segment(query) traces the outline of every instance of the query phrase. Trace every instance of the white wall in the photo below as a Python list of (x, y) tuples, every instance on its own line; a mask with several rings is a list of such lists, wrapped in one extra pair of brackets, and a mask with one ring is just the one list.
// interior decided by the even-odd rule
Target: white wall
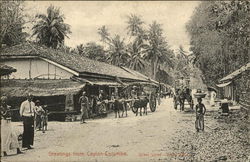
[[(69, 79), (73, 74), (63, 69), (56, 66), (41, 59), (37, 58), (22, 58), (18, 59), (13, 59), (5, 60), (1, 60), (1, 63), (12, 67), (16, 69), (18, 71), (13, 73), (8, 77), (11, 79), (29, 79), (31, 75), (31, 79), (37, 78), (52, 79)], [(30, 75), (29, 73), (30, 70)]]

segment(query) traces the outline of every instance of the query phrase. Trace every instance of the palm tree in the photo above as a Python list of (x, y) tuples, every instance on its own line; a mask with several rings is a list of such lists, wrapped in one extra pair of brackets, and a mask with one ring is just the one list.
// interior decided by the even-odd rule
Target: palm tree
[(124, 38), (122, 41), (119, 35), (115, 35), (114, 39), (110, 38), (109, 47), (108, 54), (109, 52), (108, 62), (109, 62), (114, 65), (119, 66), (124, 66), (126, 63), (127, 58), (128, 60), (128, 55), (126, 51), (126, 46), (124, 42)]
[(160, 24), (159, 24), (155, 21), (149, 26), (148, 37), (148, 45), (146, 48), (147, 56), (146, 54), (146, 59), (151, 61), (151, 74), (153, 79), (157, 78), (156, 77), (157, 70), (159, 69), (159, 64), (167, 64), (170, 66), (172, 66), (172, 60), (171, 60), (169, 55), (170, 51), (167, 43), (164, 37), (163, 36), (163, 31)]
[(49, 47), (56, 48), (61, 44), (64, 44), (65, 37), (69, 38), (68, 35), (69, 34), (71, 33), (69, 25), (64, 23), (64, 16), (60, 13), (60, 9), (53, 6), (49, 6), (47, 10), (47, 15), (43, 14), (39, 14), (35, 16), (38, 20), (38, 22), (33, 26), (32, 31), (33, 29), (33, 35), (31, 36), (35, 36), (39, 43), (43, 44)]
[(143, 26), (144, 22), (141, 20), (140, 16), (133, 14), (129, 14), (131, 15), (127, 16), (128, 20), (127, 22), (128, 26), (127, 25), (128, 34), (132, 36), (137, 36), (143, 32), (142, 24)]
[(132, 42), (128, 47), (128, 52), (130, 56), (129, 63), (129, 68), (140, 71), (145, 67), (145, 63), (144, 59), (145, 49), (147, 45), (146, 42), (147, 36), (145, 31), (143, 28), (143, 26), (144, 22), (142, 21), (140, 16), (134, 14), (130, 14), (130, 15), (126, 17), (128, 18), (127, 25), (128, 23), (127, 28), (128, 32), (127, 32), (130, 36), (134, 37), (134, 40)]
[(108, 43), (106, 42), (110, 41), (110, 35), (107, 27), (105, 26), (103, 26), (98, 29), (98, 33), (101, 37), (101, 41), (105, 43)]
[(128, 45), (128, 52), (130, 57), (129, 60), (129, 68), (137, 71), (141, 71), (145, 66), (145, 62), (143, 58), (144, 50), (142, 48), (143, 44), (138, 41), (134, 41), (133, 43)]

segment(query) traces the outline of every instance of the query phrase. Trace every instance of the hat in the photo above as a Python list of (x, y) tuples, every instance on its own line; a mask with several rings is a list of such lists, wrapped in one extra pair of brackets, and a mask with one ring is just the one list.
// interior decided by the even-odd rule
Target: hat
[(38, 100), (36, 100), (35, 103), (40, 103), (40, 101)]

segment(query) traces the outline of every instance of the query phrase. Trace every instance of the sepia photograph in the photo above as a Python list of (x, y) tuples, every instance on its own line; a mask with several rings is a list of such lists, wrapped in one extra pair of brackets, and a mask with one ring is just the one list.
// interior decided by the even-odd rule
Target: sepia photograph
[(250, 0), (211, 1), (104, 1), (64, 0), (60, 1), (48, 0), (0, 0), (0, 74), (1, 162), (162, 162), (183, 161), (198, 162), (202, 161), (217, 162), (223, 161), (242, 162), (250, 161), (250, 55)]

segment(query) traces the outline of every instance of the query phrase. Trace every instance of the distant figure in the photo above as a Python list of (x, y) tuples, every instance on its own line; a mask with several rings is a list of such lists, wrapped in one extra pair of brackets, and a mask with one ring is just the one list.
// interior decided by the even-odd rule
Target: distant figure
[(11, 115), (9, 107), (6, 102), (8, 97), (4, 96), (2, 97), (1, 98), (0, 108), (1, 112), (0, 116), (1, 120), (1, 156), (7, 156), (7, 152), (11, 150), (12, 149), (16, 149), (18, 154), (22, 153), (20, 149), (19, 142), (18, 144), (18, 139), (15, 133), (12, 129), (11, 124)]
[(31, 145), (33, 145), (34, 139), (34, 121), (35, 109), (35, 105), (33, 101), (32, 103), (33, 96), (30, 94), (27, 95), (27, 100), (23, 101), (20, 108), (20, 116), (22, 117), (23, 121), (24, 130), (23, 135), (22, 147), (25, 148), (32, 149)]
[(215, 106), (216, 92), (215, 91), (211, 91), (210, 96), (211, 94), (210, 98), (211, 96), (210, 100), (210, 104), (211, 106)]
[(133, 87), (131, 91), (131, 95), (132, 99), (137, 99), (137, 93), (136, 88), (138, 87), (134, 86)]
[(87, 98), (86, 93), (87, 92), (83, 91), (82, 95), (79, 99), (79, 103), (81, 104), (81, 123), (86, 123), (85, 120), (87, 117), (88, 119), (89, 102), (88, 97)]
[(179, 81), (181, 89), (183, 89), (184, 88), (186, 84), (185, 83), (184, 77), (181, 77), (181, 79)]
[(102, 89), (101, 91), (100, 89), (98, 98), (100, 102), (104, 100), (104, 93)]
[(157, 92), (156, 96), (157, 94), (157, 102), (159, 106), (161, 103), (161, 96), (160, 92)]

